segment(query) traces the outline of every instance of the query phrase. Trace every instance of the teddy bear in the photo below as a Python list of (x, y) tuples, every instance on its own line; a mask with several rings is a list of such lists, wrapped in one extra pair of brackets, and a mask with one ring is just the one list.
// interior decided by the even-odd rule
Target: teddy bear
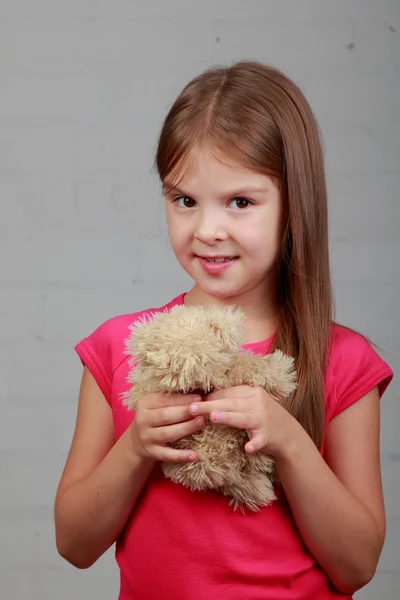
[[(244, 315), (241, 309), (230, 306), (222, 308), (214, 306), (175, 306), (171, 310), (151, 314), (131, 326), (126, 346), (130, 367), (128, 377), (129, 388), (125, 396), (125, 403), (132, 412), (141, 396), (151, 393), (200, 393), (206, 402), (207, 393), (240, 385), (258, 386), (264, 388), (278, 403), (296, 390), (296, 376), (293, 359), (278, 350), (266, 355), (257, 355), (242, 349), (243, 343)], [(197, 460), (189, 463), (163, 462), (162, 467), (164, 475), (175, 483), (184, 485), (194, 492), (212, 490), (229, 498), (229, 505), (234, 509), (257, 511), (276, 499), (274, 488), (276, 477), (273, 459), (262, 452), (246, 453), (243, 447), (249, 439), (246, 431), (227, 426), (215, 424), (208, 419), (203, 429), (169, 444), (174, 448), (194, 450), (197, 454)]]

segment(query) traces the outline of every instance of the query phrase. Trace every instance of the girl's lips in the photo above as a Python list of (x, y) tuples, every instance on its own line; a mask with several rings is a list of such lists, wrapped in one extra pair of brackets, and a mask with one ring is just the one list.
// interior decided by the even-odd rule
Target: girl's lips
[(227, 269), (236, 261), (238, 257), (233, 257), (229, 259), (220, 262), (216, 262), (208, 260), (204, 257), (198, 256), (197, 257), (204, 271), (209, 274), (217, 275), (223, 272)]

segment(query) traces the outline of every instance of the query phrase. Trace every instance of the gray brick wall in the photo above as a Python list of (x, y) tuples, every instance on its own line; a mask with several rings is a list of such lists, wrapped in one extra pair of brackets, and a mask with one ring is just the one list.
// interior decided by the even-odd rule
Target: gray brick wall
[[(0, 194), (2, 214), (0, 232), (0, 600), (95, 598), (99, 600), (117, 598), (118, 578), (111, 550), (89, 572), (76, 571), (61, 560), (55, 551), (52, 512), (53, 498), (72, 434), (81, 369), (72, 345), (110, 316), (161, 303), (187, 288), (188, 283), (169, 251), (157, 181), (151, 167), (158, 129), (170, 102), (190, 77), (212, 64), (244, 58), (259, 58), (287, 71), (303, 87), (318, 117), (325, 139), (330, 205), (332, 263), (338, 318), (373, 337), (396, 372), (400, 371), (400, 325), (398, 313), (400, 290), (400, 200), (400, 0), (303, 0), (274, 2), (270, 0), (135, 1), (48, 0), (0, 0)], [(387, 541), (375, 579), (356, 598), (394, 600), (400, 598), (400, 446), (396, 419), (400, 419), (399, 385), (396, 380), (382, 402), (382, 460), (388, 523)]]

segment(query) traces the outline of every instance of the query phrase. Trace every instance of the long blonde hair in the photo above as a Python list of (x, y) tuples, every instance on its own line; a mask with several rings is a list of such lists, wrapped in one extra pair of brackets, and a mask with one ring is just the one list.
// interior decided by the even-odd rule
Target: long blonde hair
[(299, 383), (297, 391), (287, 400), (285, 407), (299, 421), (318, 447), (321, 446), (324, 424), (324, 379), (333, 315), (333, 307), (328, 248), (328, 230), (327, 197), (323, 155), (317, 124), (307, 101), (295, 83), (278, 70), (257, 62), (238, 62), (230, 67), (218, 67), (208, 70), (195, 78), (185, 87), (168, 112), (159, 137), (156, 159), (156, 166), (161, 180), (164, 184), (171, 175), (181, 172), (194, 149), (206, 143), (210, 145), (220, 154), (230, 157), (243, 166), (279, 179), (285, 214), (285, 224), (279, 258), (279, 296), (281, 308), (274, 345), (295, 358)]

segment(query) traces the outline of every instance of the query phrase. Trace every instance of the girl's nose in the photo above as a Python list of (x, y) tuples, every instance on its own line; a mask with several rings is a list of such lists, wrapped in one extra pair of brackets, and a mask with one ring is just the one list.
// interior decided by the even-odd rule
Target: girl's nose
[(206, 213), (200, 214), (195, 230), (194, 237), (200, 242), (207, 244), (212, 244), (215, 242), (226, 240), (228, 236), (226, 229), (222, 221), (215, 212)]

